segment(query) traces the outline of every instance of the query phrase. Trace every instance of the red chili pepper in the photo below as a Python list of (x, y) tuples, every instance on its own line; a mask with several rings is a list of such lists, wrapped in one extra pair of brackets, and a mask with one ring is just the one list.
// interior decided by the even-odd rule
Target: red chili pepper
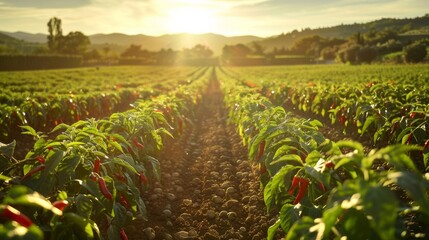
[(105, 181), (101, 176), (98, 180), (99, 187), (102, 193), (107, 199), (112, 200), (112, 195), (106, 185)]
[(267, 168), (266, 168), (265, 164), (260, 164), (260, 175), (262, 175), (266, 173), (267, 172)]
[(304, 178), (301, 178), (299, 184), (299, 190), (295, 200), (293, 204), (298, 204), (302, 199), (304, 197), (307, 190), (309, 184), (309, 180)]
[(179, 129), (179, 133), (182, 134), (183, 132), (183, 120), (179, 115), (177, 119)]
[(45, 158), (41, 156), (37, 156), (36, 159), (38, 161), (43, 164), (45, 163)]
[(336, 166), (335, 165), (330, 159), (329, 161), (325, 162), (325, 167), (331, 169), (332, 169)]
[(22, 226), (27, 228), (31, 226), (32, 224), (32, 222), (27, 216), (16, 209), (10, 206), (6, 206), (6, 208), (2, 211), (1, 216), (8, 219), (15, 221), (21, 225)]
[(319, 182), (318, 185), (320, 189), (324, 192), (326, 191), (325, 187), (324, 187), (323, 183)]
[(30, 177), (38, 172), (43, 171), (41, 170), (45, 169), (45, 165), (40, 165), (42, 166), (39, 166), (35, 168), (34, 168), (31, 170), (21, 178), (21, 182), (22, 181)]
[(94, 167), (93, 172), (98, 173), (99, 173), (100, 169), (100, 161), (101, 163), (100, 159), (97, 158), (94, 163)]
[(121, 228), (120, 232), (120, 236), (121, 240), (128, 240), (128, 237), (127, 236), (124, 228)]
[(127, 149), (130, 154), (134, 152), (133, 151), (131, 147), (128, 147)]
[(135, 137), (132, 139), (134, 144), (137, 148), (144, 148), (144, 145), (142, 144), (138, 141), (137, 137)]
[(406, 144), (410, 144), (413, 138), (413, 133), (410, 133), (410, 134), (407, 139)]
[(140, 177), (140, 181), (145, 184), (148, 184), (148, 179), (144, 173), (142, 171), (139, 176)]
[(125, 176), (124, 176), (120, 174), (115, 172), (114, 175), (118, 180), (125, 183), (126, 181), (126, 180)]
[(90, 179), (94, 181), (98, 181), (99, 175), (93, 172), (92, 171), (89, 177)]
[(266, 142), (264, 141), (262, 141), (259, 145), (258, 153), (256, 157), (256, 161), (260, 160), (260, 159), (262, 156), (264, 152)]
[(66, 206), (68, 206), (69, 202), (66, 200), (59, 200), (54, 202), (53, 201), (52, 205), (62, 211), (63, 211)]
[(130, 206), (128, 201), (125, 197), (121, 195), (120, 198), (119, 202), (127, 209), (130, 209)]
[(303, 151), (300, 155), (300, 157), (303, 163), (305, 163), (306, 157), (307, 159), (307, 153), (306, 155)]
[(301, 179), (300, 177), (296, 176), (294, 176), (292, 180), (292, 183), (290, 188), (288, 192), (290, 195), (294, 195), (293, 194), (295, 190), (298, 186)]
[(416, 115), (418, 113), (415, 112), (413, 112), (409, 114), (409, 116), (412, 120)]
[(48, 150), (52, 151), (53, 150), (53, 146), (51, 146), (47, 147)]

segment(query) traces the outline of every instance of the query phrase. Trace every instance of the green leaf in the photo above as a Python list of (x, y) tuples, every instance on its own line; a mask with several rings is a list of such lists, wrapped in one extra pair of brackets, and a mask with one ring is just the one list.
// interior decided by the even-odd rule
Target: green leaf
[(313, 225), (314, 227), (314, 220), (309, 217), (305, 216), (300, 219), (300, 220), (293, 224), (291, 228), (287, 233), (286, 240), (305, 239), (315, 239), (316, 235), (316, 233), (314, 232), (310, 232), (309, 230)]
[(45, 167), (46, 165), (45, 171), (52, 173), (54, 172), (61, 160), (62, 160), (65, 153), (63, 151), (59, 150), (54, 150), (56, 151), (51, 152), (46, 159)]
[(0, 141), (0, 153), (6, 157), (10, 159), (13, 157), (14, 151), (16, 146), (16, 142), (14, 139), (11, 143), (7, 144), (1, 143)]
[(82, 217), (74, 213), (64, 213), (64, 218), (67, 222), (71, 224), (74, 230), (73, 232), (77, 235), (78, 239), (86, 240), (87, 239), (89, 240), (94, 238), (94, 233), (91, 224), (90, 220)]
[(337, 222), (339, 217), (343, 212), (343, 207), (342, 209), (341, 205), (336, 205), (331, 208), (325, 209), (323, 213), (323, 217), (322, 219), (325, 226), (324, 230), (323, 235), (325, 238), (328, 237), (329, 234)]
[(264, 190), (264, 201), (267, 208), (267, 211), (270, 212), (275, 203), (276, 199), (277, 199), (279, 194), (283, 191), (287, 191), (287, 188), (285, 184), (287, 174), (291, 176), (289, 182), (291, 182), (292, 175), (301, 167), (299, 167), (291, 165), (287, 165), (283, 167), (272, 177), (272, 178), (265, 187)]
[(152, 173), (153, 173), (155, 178), (159, 181), (160, 179), (160, 165), (159, 161), (155, 158), (150, 156), (147, 156), (147, 158), (150, 162), (152, 166)]
[(395, 239), (395, 224), (397, 216), (396, 213), (399, 207), (399, 204), (393, 192), (388, 189), (383, 187), (378, 186), (369, 188), (367, 192), (363, 195), (362, 202), (364, 206), (365, 212), (370, 219), (370, 223), (373, 228), (378, 234), (380, 238), (386, 240)]
[(25, 131), (23, 131), (22, 134), (30, 135), (36, 137), (38, 137), (38, 135), (36, 131), (31, 126), (27, 126), (28, 125), (24, 126), (20, 126), (23, 130), (27, 130)]
[(337, 141), (336, 144), (339, 148), (347, 148), (354, 149), (358, 151), (358, 153), (363, 154), (364, 152), (363, 145), (357, 142), (346, 140), (340, 140), (342, 141)]
[(315, 119), (311, 121), (308, 123), (312, 126), (317, 127), (323, 127), (323, 123), (322, 123), (319, 121)]
[(378, 118), (375, 116), (369, 116), (366, 120), (362, 129), (361, 137), (364, 134), (368, 128), (373, 124), (376, 123)]
[(13, 205), (37, 206), (52, 211), (54, 214), (61, 215), (62, 213), (63, 212), (53, 206), (50, 201), (49, 201), (43, 196), (36, 192), (33, 192), (28, 188), (24, 186), (16, 186), (12, 188), (11, 188), (7, 194), (3, 201), (3, 203)]
[(280, 162), (285, 162), (294, 163), (300, 165), (302, 165), (303, 164), (300, 156), (295, 154), (286, 154), (288, 155), (284, 155), (280, 157), (279, 157), (268, 164), (273, 165)]
[(124, 206), (118, 202), (115, 202), (113, 206), (114, 216), (115, 216), (113, 220), (115, 225), (120, 226), (124, 226), (126, 223), (127, 217), (126, 212), (127, 212)]
[(120, 144), (117, 142), (113, 141), (109, 141), (108, 144), (109, 144), (115, 148), (122, 153), (124, 153), (123, 149), (122, 148), (121, 144)]
[(16, 225), (11, 222), (7, 222), (9, 223), (0, 224), (0, 239), (27, 240), (40, 240), (44, 239), (43, 237), (43, 233), (42, 231), (37, 225), (33, 224), (28, 228)]
[(308, 165), (314, 166), (319, 160), (319, 159), (323, 158), (323, 156), (319, 151), (315, 150), (311, 152), (310, 152), (306, 158), (305, 160)]
[(120, 158), (115, 158), (111, 160), (112, 163), (120, 165), (125, 167), (131, 171), (132, 172), (136, 174), (139, 174), (137, 170), (131, 165), (127, 162)]
[(412, 145), (406, 145), (398, 144), (396, 145), (391, 145), (369, 155), (366, 161), (370, 161), (365, 165), (371, 165), (369, 164), (378, 159), (383, 159), (394, 166), (398, 170), (406, 170), (410, 169), (416, 172), (418, 171), (413, 162), (408, 155), (408, 152), (413, 151), (420, 151), (421, 147), (416, 146)]
[(76, 169), (80, 163), (81, 161), (80, 156), (74, 155), (72, 156), (68, 156), (64, 158), (64, 160), (59, 163), (57, 168), (58, 172), (58, 188), (63, 189), (76, 175)]
[[(342, 217), (342, 221), (340, 223), (344, 229), (344, 234), (347, 239), (380, 239), (374, 234), (374, 229), (370, 227), (369, 221), (367, 217), (364, 213), (353, 208), (347, 210)], [(390, 214), (395, 216), (396, 214)], [(366, 227), (359, 227), (364, 226)]]
[(284, 205), (283, 205), (280, 211), (280, 214), (281, 226), (284, 232), (288, 232), (291, 227), (295, 222), (299, 220), (299, 215), (297, 211), (292, 204), (286, 204)]
[(50, 133), (53, 133), (60, 130), (63, 131), (68, 130), (66, 129), (70, 128), (70, 125), (64, 124), (66, 123), (61, 123), (54, 127)]
[(387, 177), (401, 188), (405, 190), (410, 197), (415, 200), (415, 202), (419, 207), (419, 211), (423, 212), (429, 218), (429, 206), (428, 191), (429, 181), (425, 179), (419, 174), (411, 172), (395, 172), (394, 173), (390, 173)]
[(8, 181), (12, 179), (12, 178), (9, 177), (4, 175), (0, 174), (0, 180)]
[(305, 167), (304, 165), (305, 172), (310, 176), (317, 180), (319, 182), (323, 182), (323, 174), (315, 169), (316, 168), (307, 165)]
[(281, 222), (279, 218), (275, 223), (268, 228), (268, 233), (267, 240), (273, 240), (275, 236), (277, 230), (280, 226)]
[(77, 213), (81, 216), (85, 218), (90, 218), (90, 217), (92, 213), (93, 205), (92, 196), (80, 194), (79, 195), (75, 197)]

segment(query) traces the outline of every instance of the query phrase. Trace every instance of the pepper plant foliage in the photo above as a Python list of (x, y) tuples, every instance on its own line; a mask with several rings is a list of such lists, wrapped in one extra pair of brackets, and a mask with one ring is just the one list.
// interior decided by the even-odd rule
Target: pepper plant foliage
[[(0, 145), (0, 166), (1, 192), (12, 197), (2, 197), (0, 208), (17, 207), (33, 224), (25, 226), (15, 219), (7, 216), (0, 217), (0, 221), (6, 224), (0, 230), (0, 234), (13, 234), (23, 228), (34, 239), (48, 238), (55, 239), (119, 239), (126, 235), (124, 227), (137, 217), (146, 218), (146, 207), (142, 197), (146, 191), (152, 188), (155, 182), (160, 181), (160, 163), (156, 157), (168, 139), (179, 136), (191, 121), (187, 118), (192, 116), (192, 109), (199, 100), (201, 90), (207, 83), (209, 75), (205, 74), (176, 90), (148, 101), (136, 101), (132, 110), (116, 113), (105, 119), (79, 121), (71, 125), (60, 124), (47, 135), (36, 131), (29, 126), (23, 126), (24, 133), (33, 136), (36, 140), (33, 148), (26, 156), (24, 160), (16, 160), (13, 156), (15, 142)], [(42, 208), (20, 201), (9, 201), (9, 199), (17, 198), (22, 199), (32, 198), (35, 202), (44, 202)], [(58, 203), (54, 209), (51, 205), (60, 200), (68, 201)], [(28, 235), (20, 235), (16, 238), (26, 238)], [(55, 214), (45, 212), (47, 208)], [(19, 192), (23, 197), (19, 197), (15, 192)], [(57, 136), (51, 139), (48, 135)], [(20, 208), (21, 203), (27, 206)]]
[[(229, 106), (231, 119), (236, 125), (244, 143), (249, 147), (249, 158), (259, 164), (261, 183), (264, 190), (264, 199), (268, 212), (278, 212), (278, 221), (268, 229), (268, 239), (274, 239), (279, 227), (286, 233), (286, 239), (338, 239), (345, 237), (352, 239), (391, 239), (429, 236), (425, 229), (420, 232), (407, 228), (407, 224), (424, 226), (428, 224), (429, 211), (429, 181), (417, 169), (408, 153), (413, 152), (422, 153), (422, 148), (417, 146), (397, 144), (366, 153), (360, 143), (346, 140), (335, 142), (325, 138), (317, 129), (322, 125), (319, 121), (296, 118), (282, 108), (273, 106), (268, 99), (253, 89), (243, 86), (243, 82), (230, 75), (224, 74), (220, 76), (227, 106)], [(414, 219), (412, 223), (408, 219)]]

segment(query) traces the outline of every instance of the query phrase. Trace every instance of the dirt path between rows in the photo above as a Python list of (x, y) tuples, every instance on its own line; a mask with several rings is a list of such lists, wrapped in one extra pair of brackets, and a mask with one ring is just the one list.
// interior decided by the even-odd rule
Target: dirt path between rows
[(265, 208), (256, 170), (253, 169), (247, 159), (247, 151), (233, 127), (227, 124), (227, 113), (223, 101), (223, 96), (219, 88), (219, 83), (213, 75), (209, 88), (196, 112), (197, 118), (189, 134), (171, 146), (159, 159), (162, 165), (162, 183), (156, 187), (148, 198), (148, 222), (142, 222), (133, 227), (134, 235), (129, 235), (130, 239), (262, 239), (266, 238), (268, 227), (275, 221), (274, 217), (267, 215)]

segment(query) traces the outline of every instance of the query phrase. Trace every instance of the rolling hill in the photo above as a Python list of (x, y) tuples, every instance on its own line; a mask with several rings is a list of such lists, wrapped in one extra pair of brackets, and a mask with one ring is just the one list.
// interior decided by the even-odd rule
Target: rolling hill
[[(142, 49), (157, 51), (161, 49), (166, 49), (181, 50), (184, 48), (190, 48), (198, 44), (203, 44), (208, 46), (213, 50), (215, 54), (220, 54), (224, 45), (232, 45), (240, 43), (246, 44), (257, 42), (267, 50), (271, 50), (275, 47), (280, 48), (288, 48), (292, 46), (295, 41), (305, 37), (316, 35), (331, 38), (347, 38), (359, 32), (364, 33), (373, 30), (383, 30), (390, 29), (398, 32), (405, 36), (417, 36), (429, 37), (429, 13), (421, 17), (400, 19), (392, 18), (384, 18), (366, 23), (344, 24), (330, 27), (326, 27), (314, 29), (306, 28), (300, 31), (296, 30), (288, 33), (266, 38), (254, 36), (237, 36), (229, 37), (217, 34), (210, 33), (204, 34), (171, 34), (159, 36), (152, 36), (140, 34), (136, 35), (130, 35), (119, 33), (88, 35), (92, 44), (92, 48), (101, 49), (108, 47), (112, 51), (119, 53), (126, 49), (131, 44), (141, 45)], [(47, 40), (47, 35), (40, 33), (35, 34), (23, 32), (0, 32), (1, 33), (16, 39), (34, 43), (45, 44)]]
[(260, 44), (265, 48), (269, 50), (275, 47), (278, 48), (288, 48), (292, 46), (295, 41), (307, 37), (317, 35), (328, 38), (347, 38), (359, 32), (364, 33), (368, 32), (374, 29), (377, 31), (389, 29), (400, 33), (404, 35), (408, 35), (421, 34), (429, 37), (429, 34), (427, 30), (429, 27), (429, 13), (424, 16), (415, 18), (396, 19), (392, 18), (385, 18), (365, 23), (343, 24), (335, 26), (313, 29), (307, 28), (300, 31), (295, 30), (286, 34), (282, 34), (264, 39), (258, 42)]
[[(184, 48), (190, 48), (198, 44), (203, 44), (209, 46), (216, 54), (220, 53), (224, 45), (229, 45), (241, 43), (248, 43), (262, 40), (262, 38), (254, 36), (247, 36), (227, 37), (222, 35), (209, 33), (205, 34), (174, 34), (158, 36), (150, 36), (141, 34), (135, 35), (130, 35), (119, 33), (113, 33), (111, 34), (96, 34), (88, 36), (94, 48), (100, 49), (106, 46), (113, 50), (122, 50), (132, 44), (141, 45), (143, 49), (154, 51), (170, 48), (174, 50), (181, 50)], [(0, 32), (11, 37), (28, 42), (46, 43), (47, 38), (47, 34), (35, 34), (20, 32)]]

